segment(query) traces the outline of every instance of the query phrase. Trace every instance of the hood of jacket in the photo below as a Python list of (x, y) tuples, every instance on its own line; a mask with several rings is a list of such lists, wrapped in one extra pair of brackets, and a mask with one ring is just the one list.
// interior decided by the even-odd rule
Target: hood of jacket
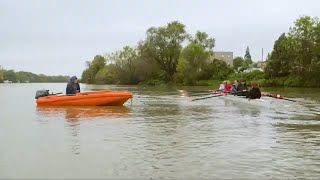
[(72, 83), (78, 78), (76, 76), (72, 76), (70, 79), (70, 83), (71, 81)]

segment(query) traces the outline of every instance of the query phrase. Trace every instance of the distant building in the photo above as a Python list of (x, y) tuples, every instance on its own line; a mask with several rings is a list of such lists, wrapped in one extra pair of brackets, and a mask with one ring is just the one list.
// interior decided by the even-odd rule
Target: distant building
[(265, 68), (267, 64), (267, 62), (266, 61), (262, 62), (261, 61), (257, 63), (257, 67), (260, 68), (265, 69)]
[(218, 52), (214, 52), (214, 59), (222, 60), (226, 62), (229, 66), (233, 66), (233, 52), (225, 51), (216, 51)]

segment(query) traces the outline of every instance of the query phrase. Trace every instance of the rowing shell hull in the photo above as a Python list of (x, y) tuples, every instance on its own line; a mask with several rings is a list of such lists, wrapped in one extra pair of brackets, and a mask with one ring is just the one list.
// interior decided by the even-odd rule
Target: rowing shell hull
[(272, 99), (264, 97), (262, 97), (259, 99), (249, 99), (243, 96), (237, 96), (229, 94), (226, 94), (214, 92), (214, 94), (219, 94), (223, 95), (218, 97), (229, 100), (238, 102), (252, 105), (256, 106), (271, 107), (274, 105), (275, 101)]
[(58, 95), (42, 97), (37, 99), (36, 101), (37, 105), (44, 106), (120, 106), (124, 104), (128, 99), (132, 98), (133, 94), (127, 91), (94, 91), (92, 92), (76, 93), (78, 94), (70, 96), (68, 95)]

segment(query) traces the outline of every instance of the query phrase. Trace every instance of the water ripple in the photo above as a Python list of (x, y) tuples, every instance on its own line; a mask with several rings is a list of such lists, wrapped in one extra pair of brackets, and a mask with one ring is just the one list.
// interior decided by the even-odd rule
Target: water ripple
[[(53, 177), (78, 178), (98, 178), (173, 179), (224, 179), (228, 178), (247, 179), (286, 179), (301, 178), (305, 179), (316, 178), (320, 176), (320, 105), (318, 101), (295, 98), (301, 102), (295, 103), (277, 100), (273, 107), (256, 106), (216, 97), (195, 101), (191, 100), (202, 95), (192, 97), (188, 94), (182, 95), (173, 88), (163, 88), (131, 86), (88, 86), (87, 89), (130, 89), (134, 94), (134, 99), (121, 107), (39, 107), (34, 108), (34, 99), (28, 97), (20, 107), (25, 111), (21, 113), (13, 113), (8, 110), (17, 108), (13, 101), (2, 108), (9, 111), (1, 112), (1, 120), (2, 126), (0, 139), (3, 144), (0, 151), (0, 177), (8, 178), (44, 178)], [(31, 88), (30, 94), (35, 91)], [(289, 96), (294, 99), (293, 94)], [(8, 92), (12, 91), (9, 87)]]

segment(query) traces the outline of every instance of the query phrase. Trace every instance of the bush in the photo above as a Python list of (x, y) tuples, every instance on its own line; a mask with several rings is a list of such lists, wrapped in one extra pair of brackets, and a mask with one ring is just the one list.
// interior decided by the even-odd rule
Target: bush
[(149, 80), (140, 82), (140, 83), (137, 84), (139, 85), (160, 85), (167, 84), (163, 81), (158, 79), (151, 79)]
[(297, 76), (290, 76), (285, 80), (284, 85), (284, 86), (295, 87), (301, 87), (303, 84), (303, 82), (302, 78), (301, 78)]
[(265, 79), (265, 76), (264, 72), (258, 71), (254, 71), (252, 72), (244, 72), (231, 74), (231, 75), (227, 78), (232, 80), (236, 79), (240, 80), (241, 79), (245, 79), (247, 81), (256, 81), (261, 79)]
[(260, 79), (259, 81), (258, 79), (259, 86), (264, 87), (268, 87), (268, 84), (266, 79)]
[(196, 86), (210, 86), (209, 82), (207, 81), (198, 81), (194, 84), (196, 84)]

